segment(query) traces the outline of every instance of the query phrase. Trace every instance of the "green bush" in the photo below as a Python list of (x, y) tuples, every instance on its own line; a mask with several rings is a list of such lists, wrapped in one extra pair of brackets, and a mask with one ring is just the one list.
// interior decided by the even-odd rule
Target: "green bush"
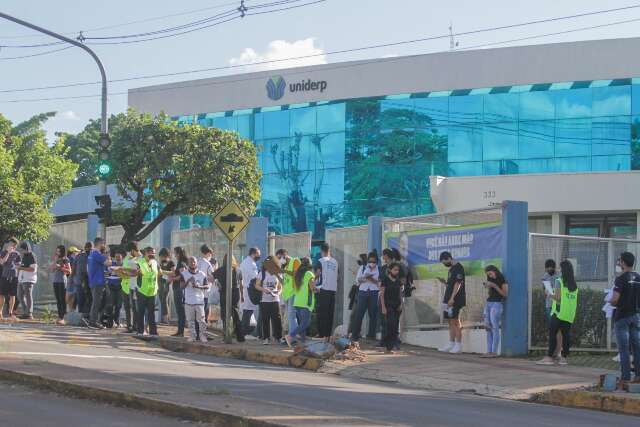
[[(600, 290), (586, 288), (579, 291), (577, 310), (576, 317), (571, 329), (571, 346), (585, 348), (606, 348), (607, 324), (605, 314), (602, 310), (604, 293)], [(548, 346), (548, 327), (545, 315), (545, 300), (544, 291), (540, 288), (535, 288), (532, 294), (532, 309), (531, 342), (533, 346)]]

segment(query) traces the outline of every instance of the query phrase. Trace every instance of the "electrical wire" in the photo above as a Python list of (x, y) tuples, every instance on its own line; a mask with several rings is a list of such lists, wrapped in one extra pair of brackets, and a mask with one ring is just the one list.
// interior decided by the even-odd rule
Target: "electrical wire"
[(27, 55), (18, 56), (10, 57), (0, 57), (0, 61), (7, 60), (12, 60), (30, 58), (35, 57), (42, 56), (58, 52), (73, 48), (75, 46), (68, 46), (60, 48), (46, 51), (38, 53)]

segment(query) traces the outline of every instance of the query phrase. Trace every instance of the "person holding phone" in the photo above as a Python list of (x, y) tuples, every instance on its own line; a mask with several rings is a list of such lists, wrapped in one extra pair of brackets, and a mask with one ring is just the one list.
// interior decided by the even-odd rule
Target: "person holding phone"
[(500, 327), (503, 310), (503, 303), (508, 294), (508, 284), (504, 276), (497, 267), (493, 265), (489, 265), (485, 269), (487, 280), (482, 284), (488, 291), (488, 296), (484, 311), (485, 327), (487, 335), (487, 353), (480, 357), (492, 358), (496, 357), (499, 350), (500, 338)]
[(379, 284), (379, 277), (378, 258), (377, 253), (374, 251), (368, 254), (367, 261), (367, 265), (363, 268), (359, 269), (356, 279), (358, 286), (357, 305), (356, 309), (357, 311), (352, 330), (352, 341), (359, 341), (361, 332), (362, 323), (365, 313), (368, 313), (369, 319), (369, 329), (367, 339), (376, 339), (376, 332), (378, 308)]
[(382, 314), (386, 317), (386, 333), (383, 340), (386, 349), (386, 353), (391, 353), (394, 348), (399, 346), (398, 335), (399, 321), (403, 308), (402, 297), (403, 285), (401, 279), (401, 265), (397, 262), (392, 262), (387, 267), (381, 281), (380, 294), (380, 298)]
[(8, 307), (8, 319), (14, 321), (16, 318), (13, 311), (15, 306), (18, 283), (18, 273), (17, 268), (21, 260), (20, 254), (16, 249), (18, 242), (17, 238), (11, 237), (4, 243), (4, 247), (0, 254), (0, 266), (1, 270), (0, 281), (0, 320), (3, 320), (3, 310), (5, 301), (7, 301)]
[(444, 318), (448, 320), (450, 341), (447, 345), (438, 350), (442, 352), (455, 353), (462, 353), (462, 346), (461, 342), (462, 334), (462, 328), (460, 318), (460, 312), (466, 305), (465, 274), (465, 270), (461, 263), (454, 260), (450, 252), (445, 251), (440, 254), (440, 262), (449, 269), (447, 280), (439, 278), (440, 282), (446, 285), (443, 301), (443, 307), (445, 305)]
[(54, 294), (56, 299), (58, 316), (57, 324), (62, 325), (64, 324), (64, 317), (66, 313), (66, 289), (68, 277), (71, 273), (71, 267), (70, 262), (66, 255), (66, 250), (65, 246), (61, 245), (56, 248), (50, 268), (50, 270), (53, 274), (53, 286)]

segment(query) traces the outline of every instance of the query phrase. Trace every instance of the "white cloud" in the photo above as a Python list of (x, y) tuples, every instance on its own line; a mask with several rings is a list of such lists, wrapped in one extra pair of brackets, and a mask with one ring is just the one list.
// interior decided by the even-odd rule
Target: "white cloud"
[[(323, 64), (327, 63), (326, 57), (322, 48), (315, 46), (315, 38), (308, 38), (291, 42), (284, 40), (275, 40), (269, 43), (264, 52), (258, 52), (252, 48), (245, 48), (240, 55), (229, 60), (230, 65), (239, 65), (278, 60), (282, 61), (253, 65), (247, 65), (252, 71), (277, 69), (301, 66)], [(306, 57), (301, 59), (291, 60), (283, 60), (291, 57)]]
[(73, 120), (75, 121), (80, 120), (80, 118), (74, 111), (68, 110), (57, 114), (57, 117), (63, 119), (69, 120)]

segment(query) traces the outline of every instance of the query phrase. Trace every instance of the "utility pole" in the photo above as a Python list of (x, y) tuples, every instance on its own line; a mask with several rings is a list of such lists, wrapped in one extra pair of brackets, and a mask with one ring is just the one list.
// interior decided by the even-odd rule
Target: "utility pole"
[(458, 42), (455, 41), (455, 39), (453, 31), (453, 26), (452, 22), (450, 22), (449, 31), (450, 51), (452, 51), (458, 46)]
[[(78, 41), (14, 17), (0, 12), (0, 17), (15, 23), (45, 34), (80, 48), (90, 54), (97, 64), (102, 78), (101, 105), (101, 128), (100, 143), (101, 151), (105, 153), (110, 144), (108, 133), (107, 102), (107, 80), (104, 68), (99, 58), (89, 47)], [(98, 186), (98, 196), (107, 196), (106, 185), (106, 176), (100, 175), (100, 180)], [(99, 236), (106, 239), (106, 222), (102, 222), (99, 229)], [(101, 158), (101, 161), (106, 161), (108, 158)]]

